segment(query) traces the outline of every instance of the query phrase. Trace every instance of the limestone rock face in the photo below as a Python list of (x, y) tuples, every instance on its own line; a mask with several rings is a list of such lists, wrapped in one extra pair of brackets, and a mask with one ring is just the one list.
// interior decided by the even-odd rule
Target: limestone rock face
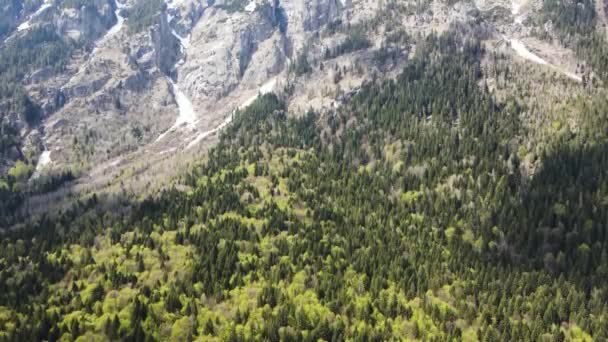
[(278, 6), (284, 9), (290, 28), (292, 28), (295, 33), (301, 30), (310, 32), (318, 30), (324, 25), (328, 23), (339, 15), (342, 7), (340, 0), (315, 0), (289, 1), (284, 0), (280, 1), (277, 1)]
[(172, 29), (167, 21), (167, 16), (163, 14), (157, 15), (157, 24), (150, 29), (150, 37), (154, 53), (156, 66), (165, 74), (170, 74), (181, 54), (180, 51), (180, 43), (176, 36), (173, 34)]
[[(333, 47), (344, 39), (344, 34), (326, 36), (323, 31), (328, 24), (339, 21), (356, 23), (371, 18), (377, 7), (377, 3), (366, 0), (167, 0), (158, 13), (153, 13), (149, 25), (138, 32), (131, 32), (128, 14), (130, 9), (146, 0), (94, 0), (81, 8), (70, 7), (60, 0), (42, 0), (29, 12), (19, 11), (13, 15), (13, 26), (52, 25), (60, 36), (81, 46), (72, 52), (68, 65), (60, 73), (47, 67), (29, 73), (24, 80), (28, 92), (42, 110), (44, 119), (41, 125), (28, 131), (24, 128), (23, 137), (30, 136), (28, 145), (48, 148), (52, 152), (53, 166), (64, 167), (75, 165), (86, 170), (113, 159), (140, 152), (147, 157), (136, 156), (130, 159), (147, 162), (154, 156), (161, 156), (167, 151), (183, 151), (201, 136), (217, 128), (233, 110), (252, 101), (259, 92), (280, 91), (289, 81), (291, 67), (300, 54), (305, 54), (315, 67), (313, 75), (304, 75), (311, 83), (301, 83), (293, 102), (326, 106), (326, 101), (316, 101), (318, 87), (311, 81), (328, 84), (327, 80), (316, 74), (335, 75), (334, 69), (326, 71), (317, 68), (325, 47)], [(176, 125), (185, 108), (190, 110), (191, 118), (186, 126)], [(14, 29), (9, 35), (27, 34), (28, 29), (21, 31)], [(340, 84), (346, 90), (352, 90), (349, 84)]]
[(239, 87), (252, 88), (278, 74), (286, 68), (288, 61), (294, 58), (294, 51), (300, 51), (307, 41), (323, 26), (337, 18), (342, 10), (342, 3), (338, 0), (308, 0), (300, 1), (274, 0), (266, 2), (252, 2), (245, 11), (232, 12), (225, 10), (219, 1), (213, 6), (206, 8), (191, 33), (191, 40), (187, 60), (179, 70), (179, 81), (190, 96), (199, 101), (216, 100), (226, 96)]
[[(66, 72), (57, 74), (46, 67), (36, 71), (27, 77), (28, 89), (40, 105), (46, 118), (36, 135), (41, 142), (29, 145), (44, 145), (53, 151), (53, 165), (89, 165), (144, 147), (155, 150), (177, 148), (171, 144), (188, 144), (194, 137), (211, 129), (236, 107), (248, 101), (265, 86), (266, 91), (276, 86), (276, 77), (287, 72), (291, 63), (324, 26), (343, 16), (345, 5), (341, 0), (251, 0), (241, 6), (230, 0), (166, 0), (162, 10), (154, 15), (150, 26), (137, 33), (129, 32), (129, 17), (122, 17), (120, 10), (134, 7), (139, 0), (94, 0), (91, 4), (80, 8), (62, 7), (59, 2), (54, 2), (30, 20), (32, 25), (51, 23), (62, 37), (85, 43), (86, 48), (75, 52)], [(192, 131), (181, 133), (181, 140), (166, 139), (163, 143), (155, 143), (156, 139), (171, 126), (179, 114), (184, 101), (190, 101), (198, 117)], [(319, 48), (310, 52), (320, 54)]]
[[(525, 24), (510, 29), (514, 20), (511, 0), (481, 0), (449, 2), (438, 0), (419, 2), (409, 0), (401, 2), (369, 0), (164, 0), (164, 5), (149, 17), (143, 29), (134, 33), (130, 28), (129, 9), (147, 3), (143, 0), (93, 0), (91, 5), (80, 8), (62, 7), (63, 0), (49, 0), (49, 7), (36, 16), (22, 11), (14, 15), (14, 26), (29, 20), (31, 25), (52, 24), (61, 36), (84, 44), (73, 52), (67, 67), (59, 73), (46, 67), (29, 73), (24, 81), (30, 95), (43, 110), (45, 118), (36, 133), (23, 131), (23, 138), (32, 133), (32, 145), (44, 146), (52, 151), (53, 167), (78, 166), (94, 178), (104, 173), (108, 165), (143, 169), (162, 160), (189, 153), (197, 146), (207, 144), (229, 120), (232, 111), (252, 102), (259, 93), (275, 91), (285, 99), (292, 113), (301, 113), (311, 108), (320, 111), (331, 110), (357, 92), (365, 81), (378, 77), (394, 77), (414, 51), (417, 36), (446, 30), (455, 22), (473, 20), (482, 23), (475, 25), (478, 37), (489, 39), (500, 34), (525, 33)], [(335, 55), (327, 52), (341, 50), (356, 28), (362, 30), (367, 43), (363, 48), (345, 49)], [(521, 11), (522, 15), (534, 10), (541, 0), (529, 0)], [(296, 72), (299, 62), (307, 63), (306, 72)], [(13, 29), (12, 35), (24, 34)]]
[(260, 47), (268, 48), (272, 51), (261, 51), (270, 56), (270, 60), (265, 61), (273, 65), (279, 63), (284, 57), (276, 44), (263, 44), (273, 36), (274, 28), (269, 19), (257, 14), (246, 14), (230, 15), (224, 11), (213, 8), (205, 12), (192, 34), (191, 47), (188, 51), (188, 59), (179, 71), (179, 79), (189, 95), (198, 99), (217, 99), (227, 95), (234, 90), (246, 74), (251, 78), (249, 68), (255, 68), (259, 72), (267, 73), (261, 65), (252, 65), (255, 53), (260, 52)]
[(55, 26), (60, 34), (67, 36), (76, 40), (83, 40), (88, 42), (92, 42), (99, 38), (111, 27), (115, 24), (117, 19), (115, 15), (115, 2), (112, 0), (94, 0), (92, 4), (78, 8), (67, 8), (59, 10), (54, 19)]
[(167, 3), (167, 11), (170, 24), (180, 36), (188, 36), (194, 26), (200, 19), (203, 15), (205, 10), (212, 5), (213, 1), (205, 0), (174, 0)]

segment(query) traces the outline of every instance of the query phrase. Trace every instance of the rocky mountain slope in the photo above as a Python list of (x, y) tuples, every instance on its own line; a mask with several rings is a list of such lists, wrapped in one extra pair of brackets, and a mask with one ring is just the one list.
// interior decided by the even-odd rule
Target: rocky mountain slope
[(20, 182), (30, 184), (42, 175), (62, 175), (68, 170), (75, 178), (66, 186), (52, 186), (60, 191), (33, 198), (33, 208), (51, 198), (63, 198), (67, 192), (87, 193), (103, 190), (133, 189), (137, 192), (162, 186), (155, 180), (170, 177), (213, 143), (214, 138), (231, 119), (232, 112), (252, 102), (258, 94), (272, 91), (284, 97), (293, 113), (303, 113), (310, 109), (325, 111), (334, 108), (369, 79), (394, 77), (416, 49), (417, 39), (432, 32), (441, 32), (454, 25), (465, 25), (484, 40), (486, 49), (507, 57), (514, 66), (525, 65), (541, 72), (561, 75), (572, 82), (569, 87), (593, 78), (593, 70), (566, 45), (542, 38), (540, 32), (555, 36), (551, 21), (542, 16), (543, 2), (539, 0), (418, 1), (318, 0), (293, 1), (283, 0), (234, 0), (214, 1), (192, 0), (50, 0), (46, 1), (19, 1), (3, 6), (3, 51), (9, 50), (44, 29), (52, 32), (60, 39), (68, 42), (67, 51), (59, 66), (44, 62), (28, 66), (13, 80), (37, 107), (40, 119), (29, 125), (22, 114), (7, 106), (2, 115), (5, 126), (16, 128), (18, 142), (4, 150), (2, 171), (5, 175), (21, 159), (29, 166)]

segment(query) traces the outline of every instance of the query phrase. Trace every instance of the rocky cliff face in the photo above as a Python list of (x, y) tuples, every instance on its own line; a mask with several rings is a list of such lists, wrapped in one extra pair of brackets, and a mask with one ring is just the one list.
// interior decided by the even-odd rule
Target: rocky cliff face
[(157, 16), (156, 23), (150, 30), (151, 46), (154, 52), (156, 66), (164, 73), (168, 75), (171, 73), (181, 55), (181, 49), (180, 42), (177, 37), (173, 34), (173, 29), (170, 27), (165, 14), (162, 13)]
[(94, 0), (90, 5), (86, 5), (79, 8), (62, 8), (58, 10), (53, 20), (56, 27), (59, 33), (75, 40), (82, 40), (88, 42), (93, 42), (99, 38), (116, 23), (117, 19), (115, 15), (115, 2), (111, 0)]
[[(188, 50), (188, 58), (180, 70), (179, 82), (193, 99), (205, 108), (209, 107), (205, 102), (214, 101), (232, 95), (253, 90), (287, 69), (290, 62), (318, 32), (321, 27), (341, 16), (342, 3), (336, 0), (277, 1), (266, 2), (250, 2), (243, 11), (229, 12), (219, 3), (206, 9), (191, 31), (191, 46)], [(185, 17), (196, 17), (196, 12), (191, 14)]]
[(316, 31), (339, 16), (341, 10), (343, 6), (341, 0), (314, 0), (292, 1), (277, 1), (278, 6), (284, 9), (290, 29), (294, 32), (302, 31), (311, 32)]
[[(85, 48), (74, 51), (65, 72), (58, 74), (48, 68), (42, 68), (27, 76), (27, 89), (44, 110), (45, 119), (40, 130), (30, 132), (32, 149), (41, 153), (45, 148), (51, 151), (51, 167), (60, 168), (75, 165), (86, 170), (103, 161), (111, 162), (130, 154), (138, 161), (138, 154), (150, 156), (165, 156), (165, 151), (190, 150), (226, 119), (233, 110), (250, 101), (261, 91), (280, 90), (289, 80), (294, 62), (300, 53), (310, 54), (311, 62), (320, 58), (324, 45), (334, 38), (319, 36), (326, 25), (336, 20), (347, 20), (344, 4), (338, 0), (273, 1), (259, 0), (249, 1), (167, 0), (164, 7), (153, 16), (152, 25), (136, 34), (128, 30), (129, 18), (123, 18), (119, 10), (132, 8), (139, 0), (94, 0), (90, 5), (77, 8), (62, 5), (61, 1), (49, 5), (41, 14), (29, 18), (31, 26), (52, 23), (61, 36), (85, 43)], [(194, 108), (194, 119), (185, 127), (178, 124), (185, 106)]]
[(230, 15), (222, 10), (213, 8), (206, 11), (201, 19), (200, 24), (195, 26), (192, 32), (191, 47), (188, 51), (188, 58), (184, 65), (180, 68), (179, 79), (189, 95), (196, 99), (205, 100), (216, 100), (227, 95), (237, 87), (247, 73), (250, 67), (258, 69), (257, 72), (265, 74), (263, 78), (267, 78), (269, 73), (278, 71), (276, 65), (281, 63), (284, 57), (280, 49), (270, 52), (269, 68), (260, 68), (252, 62), (255, 54), (264, 43), (273, 36), (274, 29), (268, 19), (256, 13), (240, 13), (236, 15)]
[[(293, 112), (303, 112), (311, 108), (321, 111), (330, 110), (357, 90), (363, 82), (373, 77), (393, 77), (415, 48), (417, 36), (445, 30), (454, 22), (474, 22), (477, 35), (489, 41), (529, 36), (533, 26), (530, 20), (515, 24), (516, 19), (538, 10), (538, 1), (525, 2), (521, 13), (514, 14), (512, 2), (500, 0), (462, 1), (449, 5), (444, 1), (406, 1), (399, 3), (363, 0), (165, 0), (164, 5), (151, 14), (148, 25), (140, 31), (129, 30), (132, 21), (122, 12), (147, 3), (143, 0), (93, 0), (91, 5), (78, 8), (64, 6), (57, 0), (38, 14), (19, 14), (14, 23), (22, 26), (27, 19), (32, 26), (53, 23), (59, 35), (86, 43), (74, 51), (64, 72), (57, 73), (49, 68), (41, 68), (27, 75), (25, 83), (30, 94), (44, 110), (45, 118), (39, 131), (23, 133), (41, 153), (44, 146), (51, 151), (51, 166), (57, 168), (79, 166), (88, 177), (84, 183), (93, 183), (101, 175), (117, 168), (115, 175), (122, 174), (125, 169), (150, 170), (162, 161), (180, 159), (204, 146), (230, 118), (234, 110), (252, 101), (259, 92), (275, 91), (286, 99)], [(15, 31), (11, 35), (27, 34), (27, 30)]]

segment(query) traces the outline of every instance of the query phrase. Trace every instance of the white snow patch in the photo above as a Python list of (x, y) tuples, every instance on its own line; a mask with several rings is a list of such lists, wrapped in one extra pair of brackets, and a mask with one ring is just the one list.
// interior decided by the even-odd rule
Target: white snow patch
[(30, 29), (31, 25), (29, 20), (21, 24), (17, 27), (17, 31), (20, 32), (24, 30)]
[[(197, 116), (192, 103), (186, 95), (174, 81), (169, 76), (168, 79), (172, 86), (173, 92), (178, 108), (178, 116), (173, 126), (157, 138), (155, 142), (162, 140), (169, 132), (173, 132), (181, 126), (185, 124), (193, 128), (196, 121)], [(177, 62), (176, 67), (183, 64), (185, 61), (185, 54), (190, 45), (190, 36), (183, 38), (176, 31), (172, 29), (172, 33), (180, 42), (182, 54), (184, 56), (181, 60)], [(176, 9), (175, 4), (171, 1), (166, 2), (168, 9)], [(167, 21), (170, 22), (173, 16), (167, 12)]]
[(174, 131), (183, 125), (186, 124), (191, 127), (193, 127), (196, 120), (196, 113), (191, 102), (188, 98), (179, 87), (173, 80), (169, 79), (170, 83), (171, 83), (174, 95), (178, 108), (178, 116), (174, 125), (165, 132), (160, 135), (156, 140), (157, 142), (164, 138), (168, 133)]
[[(174, 10), (178, 10), (178, 3), (184, 1), (174, 0), (168, 0), (165, 2), (167, 6), (167, 9)], [(183, 6), (184, 6), (184, 4), (180, 4)]]
[(109, 164), (109, 167), (115, 167), (119, 165), (122, 160), (122, 158), (119, 158)]
[(51, 162), (51, 151), (45, 150), (41, 155), (38, 162), (37, 169), (39, 168), (43, 168)]
[[(182, 53), (185, 53), (185, 49), (186, 51), (190, 46), (190, 36), (186, 37), (183, 37), (177, 33), (173, 28), (172, 30), (172, 34), (180, 41), (181, 49)], [(183, 59), (179, 62), (182, 63), (183, 63)]]
[(38, 16), (45, 10), (51, 6), (51, 0), (46, 0), (40, 7), (38, 10), (31, 15), (30, 16), (27, 21), (18, 26), (17, 29), (18, 32), (29, 29), (31, 26), (31, 20), (37, 17)]
[(518, 24), (522, 24), (525, 18), (525, 14), (520, 14), (522, 6), (520, 2), (516, 0), (512, 0), (511, 7), (511, 12), (514, 18), (515, 23)]
[(255, 11), (257, 7), (257, 4), (255, 0), (253, 0), (245, 7), (245, 11), (250, 12), (250, 13)]
[(179, 110), (179, 115), (176, 121), (175, 126), (179, 126), (184, 124), (193, 125), (196, 119), (196, 114), (193, 107), (192, 103), (175, 82), (171, 81), (176, 102), (178, 106)]
[(514, 16), (518, 15), (521, 9), (521, 4), (516, 0), (512, 0), (511, 7), (511, 12), (513, 16)]
[(52, 162), (51, 157), (51, 151), (45, 149), (42, 153), (39, 158), (36, 166), (35, 171), (32, 176), (31, 179), (35, 179), (39, 177), (40, 177), (42, 171)]
[[(180, 41), (182, 53), (184, 53), (186, 48), (187, 50), (190, 46), (190, 36), (186, 37), (183, 37), (179, 34), (172, 27), (172, 34)], [(168, 11), (179, 11), (177, 5), (174, 1), (170, 0), (166, 2), (167, 8), (167, 23), (171, 23), (175, 16)]]

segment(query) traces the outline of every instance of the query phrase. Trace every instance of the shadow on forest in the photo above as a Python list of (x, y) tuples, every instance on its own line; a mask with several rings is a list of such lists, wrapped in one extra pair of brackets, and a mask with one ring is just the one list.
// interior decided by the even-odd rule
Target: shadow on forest
[(519, 218), (522, 230), (512, 233), (522, 251), (535, 260), (537, 266), (543, 266), (554, 274), (560, 273), (581, 272), (585, 274), (595, 269), (600, 264), (607, 240), (608, 208), (608, 144), (601, 144), (585, 147), (564, 143), (560, 148), (542, 158), (542, 165), (522, 192), (522, 214)]
[[(69, 204), (46, 203), (47, 208), (43, 210), (38, 210), (33, 214), (28, 204), (30, 199), (26, 198), (20, 212), (11, 218), (11, 225), (0, 231), (0, 238), (19, 239), (42, 239), (47, 241), (49, 245), (65, 243), (77, 243), (84, 242), (81, 237), (86, 234), (88, 239), (114, 223), (123, 221), (129, 218), (132, 210), (140, 204), (122, 194), (95, 193), (79, 200), (76, 193), (72, 202), (62, 198), (61, 201)], [(69, 182), (60, 190), (60, 194), (71, 194), (72, 188)], [(59, 201), (51, 196), (59, 196), (57, 192), (47, 195), (47, 201)], [(38, 201), (44, 201), (45, 197), (39, 197)]]

